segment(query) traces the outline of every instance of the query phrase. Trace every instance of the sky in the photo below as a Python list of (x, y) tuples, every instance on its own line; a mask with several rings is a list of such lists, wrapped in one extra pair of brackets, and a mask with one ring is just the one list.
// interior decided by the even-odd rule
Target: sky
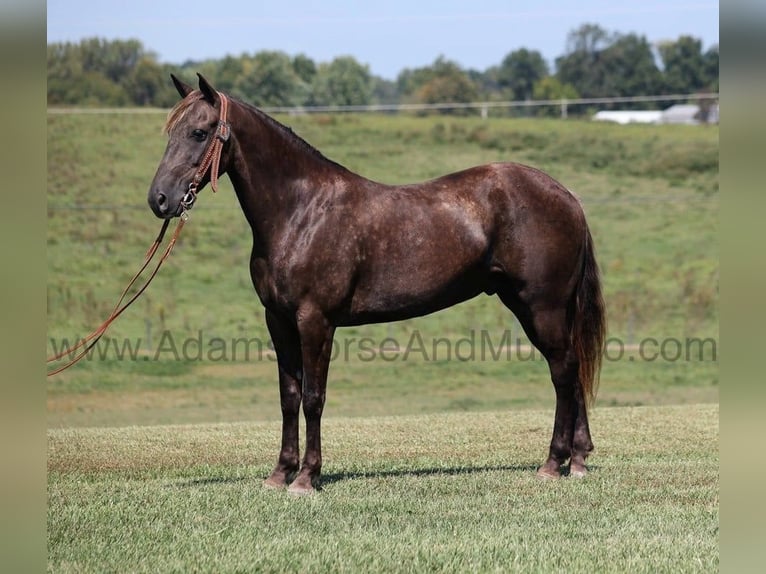
[(372, 74), (393, 80), (403, 69), (428, 66), (441, 55), (467, 69), (484, 70), (500, 63), (507, 54), (520, 48), (538, 50), (552, 67), (556, 57), (565, 53), (567, 34), (584, 23), (596, 23), (608, 31), (644, 35), (651, 42), (676, 39), (683, 34), (702, 39), (704, 50), (719, 42), (719, 1), (651, 0), (624, 2), (596, 0), (535, 2), (508, 0), (416, 2), (412, 0), (389, 0), (385, 2), (337, 0), (300, 0), (287, 2), (250, 0), (134, 0), (115, 2), (100, 0), (48, 0), (47, 5), (47, 42), (79, 41), (84, 38), (137, 39), (162, 62), (172, 64), (277, 49), (293, 56), (303, 53), (319, 64), (349, 54), (368, 66)]

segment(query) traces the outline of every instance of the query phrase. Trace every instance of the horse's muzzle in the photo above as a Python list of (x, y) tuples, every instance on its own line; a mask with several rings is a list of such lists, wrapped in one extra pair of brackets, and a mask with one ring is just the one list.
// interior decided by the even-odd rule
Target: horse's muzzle
[(153, 192), (149, 194), (148, 201), (150, 207), (154, 214), (159, 218), (168, 219), (180, 214), (182, 208), (180, 204), (175, 205), (165, 193), (159, 192)]

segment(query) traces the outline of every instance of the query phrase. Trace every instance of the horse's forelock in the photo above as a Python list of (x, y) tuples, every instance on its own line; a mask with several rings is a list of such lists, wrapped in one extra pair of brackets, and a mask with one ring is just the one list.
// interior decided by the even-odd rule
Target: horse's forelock
[(168, 114), (163, 130), (166, 134), (170, 134), (174, 127), (181, 121), (188, 111), (192, 104), (203, 98), (202, 91), (196, 90), (189, 94), (175, 105)]

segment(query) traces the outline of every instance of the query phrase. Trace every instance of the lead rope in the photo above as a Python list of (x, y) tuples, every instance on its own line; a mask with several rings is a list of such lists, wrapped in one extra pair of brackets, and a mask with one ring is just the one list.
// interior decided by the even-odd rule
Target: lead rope
[(147, 252), (144, 263), (125, 288), (108, 318), (94, 331), (75, 345), (47, 358), (47, 363), (55, 362), (68, 355), (70, 356), (78, 350), (82, 348), (78, 353), (65, 364), (47, 373), (47, 377), (54, 375), (70, 367), (82, 359), (97, 343), (112, 323), (144, 292), (156, 275), (162, 265), (168, 258), (188, 217), (184, 212), (185, 217), (180, 217), (172, 237), (162, 256), (146, 281), (128, 301), (122, 304), (129, 290), (141, 275), (154, 257), (168, 227), (170, 220), (165, 220), (157, 238)]
[(224, 95), (219, 93), (221, 104), (218, 125), (215, 136), (210, 144), (182, 202), (182, 211), (175, 230), (165, 251), (147, 280), (126, 303), (122, 304), (128, 292), (148, 266), (155, 255), (170, 223), (170, 218), (164, 221), (159, 234), (146, 254), (144, 263), (125, 288), (108, 318), (94, 331), (75, 345), (47, 358), (46, 363), (55, 362), (82, 349), (65, 364), (47, 373), (47, 376), (55, 375), (70, 367), (82, 359), (97, 343), (112, 323), (144, 292), (156, 275), (164, 262), (168, 259), (184, 225), (189, 217), (188, 213), (197, 197), (197, 189), (209, 168), (211, 188), (217, 192), (218, 173), (223, 145), (229, 139), (231, 131), (227, 118), (228, 99)]

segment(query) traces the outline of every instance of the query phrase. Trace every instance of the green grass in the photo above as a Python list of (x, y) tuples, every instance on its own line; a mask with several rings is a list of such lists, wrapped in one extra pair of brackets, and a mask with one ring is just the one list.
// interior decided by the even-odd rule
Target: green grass
[(546, 451), (552, 419), (551, 411), (456, 413), (400, 417), (328, 418), (324, 426), (325, 478), (321, 494), (300, 498), (260, 487), (276, 456), (278, 423), (217, 424), (97, 429), (64, 429), (48, 431), (48, 569), (57, 572), (232, 572), (236, 571), (365, 572), (483, 571), (505, 572), (710, 572), (718, 569), (718, 409), (717, 405), (595, 409), (591, 420), (597, 450), (591, 458), (591, 473), (583, 480), (540, 481), (533, 473)]
[[(609, 314), (609, 336), (634, 345), (645, 339), (718, 338), (718, 128), (691, 126), (619, 126), (579, 121), (357, 115), (280, 117), (329, 157), (370, 178), (392, 183), (418, 181), (481, 163), (508, 159), (538, 166), (566, 184), (582, 198), (596, 242)], [(79, 426), (274, 419), (279, 416), (274, 364), (267, 357), (180, 361), (171, 352), (156, 354), (164, 333), (170, 333), (178, 345), (193, 339), (268, 339), (261, 310), (247, 274), (251, 235), (227, 179), (217, 195), (205, 189), (171, 259), (146, 294), (110, 328), (109, 337), (134, 342), (141, 352), (136, 360), (117, 360), (112, 352), (103, 360), (86, 361), (48, 381), (48, 412), (51, 426)], [(145, 194), (164, 149), (163, 115), (49, 115), (48, 120), (48, 337), (58, 342), (86, 334), (108, 314), (119, 292), (138, 266), (159, 225), (145, 204)], [(343, 416), (516, 408), (548, 408), (553, 398), (546, 367), (538, 361), (458, 361), (454, 360), (364, 361), (353, 354), (348, 360), (335, 361), (330, 371), (329, 410)], [(600, 398), (602, 405), (668, 404), (717, 401), (718, 365), (709, 353), (702, 359), (648, 362), (626, 358), (605, 363)], [(377, 344), (390, 335), (403, 346), (417, 330), (427, 343), (442, 336), (453, 342), (486, 329), (497, 343), (510, 328), (512, 340), (526, 341), (515, 318), (494, 298), (482, 296), (455, 308), (426, 317), (397, 323), (338, 330), (340, 348), (351, 338), (371, 337)]]
[[(599, 397), (590, 421), (596, 448), (586, 480), (538, 481), (533, 472), (548, 450), (555, 400), (546, 364), (528, 350), (517, 322), (495, 298), (483, 297), (426, 318), (338, 331), (339, 357), (331, 365), (324, 425), (324, 483), (322, 493), (304, 499), (260, 487), (275, 461), (279, 437), (279, 404), (275, 363), (266, 348), (247, 357), (211, 355), (213, 340), (267, 339), (261, 310), (247, 274), (251, 235), (227, 180), (216, 195), (205, 189), (171, 259), (146, 294), (108, 332), (115, 341), (135, 344), (135, 358), (118, 359), (113, 348), (47, 381), (48, 443), (48, 570), (57, 572), (406, 571), (703, 572), (718, 568), (718, 349), (684, 355), (686, 339), (718, 339), (718, 129), (689, 126), (617, 126), (576, 121), (346, 115), (281, 118), (328, 156), (373, 179), (394, 183), (422, 180), (481, 163), (507, 159), (535, 165), (562, 181), (582, 198), (597, 245), (609, 315), (609, 336), (626, 343), (624, 356), (616, 357), (614, 344), (604, 364)], [(165, 146), (161, 115), (49, 115), (48, 120), (48, 345), (83, 335), (102, 322), (160, 226), (145, 205), (145, 194)], [(473, 333), (489, 332), (495, 347), (509, 328), (511, 356), (466, 360), (431, 353), (431, 342), (443, 338), (453, 346)], [(387, 336), (398, 340), (402, 352), (368, 360), (352, 340), (367, 337), (378, 347)], [(665, 357), (647, 361), (636, 345), (647, 337), (670, 343)], [(426, 346), (404, 360), (404, 349), (417, 332)], [(157, 350), (168, 333), (176, 347)]]

